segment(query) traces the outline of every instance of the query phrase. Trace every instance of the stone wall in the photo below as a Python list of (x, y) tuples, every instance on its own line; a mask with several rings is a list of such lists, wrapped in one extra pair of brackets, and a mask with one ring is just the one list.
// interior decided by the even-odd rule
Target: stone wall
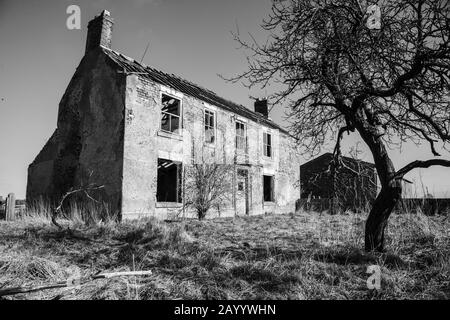
[(133, 75), (129, 75), (126, 81), (126, 88), (125, 103), (126, 107), (125, 116), (124, 143), (123, 173), (122, 190), (122, 213), (124, 218), (132, 218), (150, 215), (154, 215), (156, 202), (156, 179), (157, 167), (156, 154), (157, 150), (156, 131), (155, 129), (159, 120), (159, 111), (158, 101), (156, 100), (159, 90), (159, 86)]

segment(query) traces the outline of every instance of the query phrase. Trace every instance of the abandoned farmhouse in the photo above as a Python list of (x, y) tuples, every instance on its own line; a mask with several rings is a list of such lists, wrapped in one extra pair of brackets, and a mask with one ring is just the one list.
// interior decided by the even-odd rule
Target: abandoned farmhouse
[(184, 179), (186, 170), (193, 165), (205, 162), (233, 167), (232, 180), (232, 195), (227, 203), (213, 208), (209, 216), (257, 215), (271, 212), (278, 213), (294, 211), (296, 201), (300, 196), (300, 163), (293, 138), (269, 118), (267, 100), (256, 100), (254, 111), (219, 97), (213, 92), (176, 76), (153, 69), (111, 49), (112, 30), (114, 22), (106, 10), (89, 22), (85, 53), (60, 102), (56, 130), (28, 169), (27, 202), (44, 199), (54, 202), (69, 190), (85, 183), (94, 183), (105, 187), (96, 192), (96, 197), (109, 205), (110, 210), (120, 214), (122, 218), (137, 218), (143, 216), (156, 216), (162, 218), (169, 218), (181, 214), (189, 217), (193, 212), (184, 210), (185, 192), (190, 182)]

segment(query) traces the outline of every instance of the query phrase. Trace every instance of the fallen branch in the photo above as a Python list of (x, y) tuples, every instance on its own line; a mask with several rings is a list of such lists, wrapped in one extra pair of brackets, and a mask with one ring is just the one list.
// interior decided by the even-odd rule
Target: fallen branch
[(0, 290), (0, 297), (24, 293), (28, 293), (46, 290), (67, 287), (67, 288), (74, 287), (93, 281), (99, 279), (108, 279), (116, 277), (125, 276), (144, 276), (153, 274), (151, 271), (126, 271), (124, 272), (102, 273), (94, 275), (84, 279), (72, 279), (51, 284), (47, 285), (37, 286), (30, 286), (9, 288)]
[(23, 293), (27, 293), (57, 288), (68, 287), (67, 282), (59, 282), (51, 285), (38, 286), (34, 287), (16, 287), (0, 290), (0, 297), (11, 295), (13, 295)]
[[(73, 194), (80, 192), (84, 192), (87, 197), (95, 202), (99, 202), (97, 200), (92, 197), (89, 193), (89, 191), (97, 190), (105, 188), (104, 187), (104, 185), (98, 186), (91, 184), (87, 185), (82, 185), (80, 188), (76, 189), (71, 188), (70, 190), (63, 195), (59, 203), (59, 204), (53, 212), (52, 215), (51, 220), (53, 224), (61, 230), (63, 228), (56, 220), (57, 216), (61, 213), (63, 206), (63, 204), (67, 197), (68, 197)], [(89, 180), (91, 177), (93, 172), (91, 171), (90, 175), (89, 176)]]

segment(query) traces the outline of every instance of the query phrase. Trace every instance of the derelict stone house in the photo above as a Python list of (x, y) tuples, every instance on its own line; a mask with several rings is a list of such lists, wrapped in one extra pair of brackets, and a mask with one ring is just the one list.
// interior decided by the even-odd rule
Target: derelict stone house
[(258, 100), (255, 104), (255, 111), (221, 98), (211, 91), (171, 74), (165, 73), (144, 65), (111, 49), (113, 21), (106, 10), (89, 22), (86, 51), (60, 102), (56, 130), (28, 169), (27, 201), (31, 202), (39, 198), (56, 199), (69, 189), (89, 180), (105, 187), (96, 194), (124, 219), (150, 215), (166, 218), (179, 213), (183, 203), (183, 173), (186, 168), (207, 158), (216, 163), (231, 165), (234, 169), (233, 196), (226, 206), (214, 209), (210, 216), (220, 215), (228, 216), (274, 212), (287, 212), (295, 210), (295, 202), (300, 196), (299, 183), (299, 162), (293, 139), (281, 128), (268, 118), (267, 100)]

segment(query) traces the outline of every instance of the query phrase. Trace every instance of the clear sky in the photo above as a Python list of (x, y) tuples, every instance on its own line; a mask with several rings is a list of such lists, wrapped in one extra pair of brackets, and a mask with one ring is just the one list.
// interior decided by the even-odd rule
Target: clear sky
[[(230, 34), (238, 24), (241, 34), (251, 33), (260, 40), (265, 38), (259, 25), (270, 9), (271, 0), (132, 0), (125, 1), (111, 0), (77, 1), (55, 0), (0, 0), (0, 196), (4, 196), (13, 191), (18, 198), (25, 198), (27, 168), (41, 149), (56, 127), (58, 105), (63, 93), (84, 53), (87, 22), (104, 9), (109, 10), (115, 21), (112, 48), (139, 61), (149, 41), (150, 47), (143, 62), (166, 72), (173, 73), (210, 89), (230, 100), (252, 108), (252, 101), (249, 96), (262, 96), (269, 92), (255, 89), (251, 92), (241, 85), (227, 83), (217, 75), (231, 76), (244, 70), (246, 66), (245, 54), (238, 49)], [(408, 178), (423, 182), (430, 192), (438, 196), (450, 196), (450, 168), (436, 168), (413, 172)], [(406, 145), (402, 151), (391, 151), (395, 165), (399, 167), (416, 158), (425, 159), (430, 157), (429, 149)], [(70, 30), (66, 28), (67, 6), (77, 4), (81, 9), (81, 30)], [(271, 118), (283, 125), (283, 106), (272, 110)], [(345, 137), (344, 143), (346, 147), (355, 144), (357, 137)], [(363, 159), (371, 161), (371, 156), (365, 152)], [(332, 141), (323, 151), (331, 151)], [(417, 188), (421, 194), (422, 183), (418, 183)]]

